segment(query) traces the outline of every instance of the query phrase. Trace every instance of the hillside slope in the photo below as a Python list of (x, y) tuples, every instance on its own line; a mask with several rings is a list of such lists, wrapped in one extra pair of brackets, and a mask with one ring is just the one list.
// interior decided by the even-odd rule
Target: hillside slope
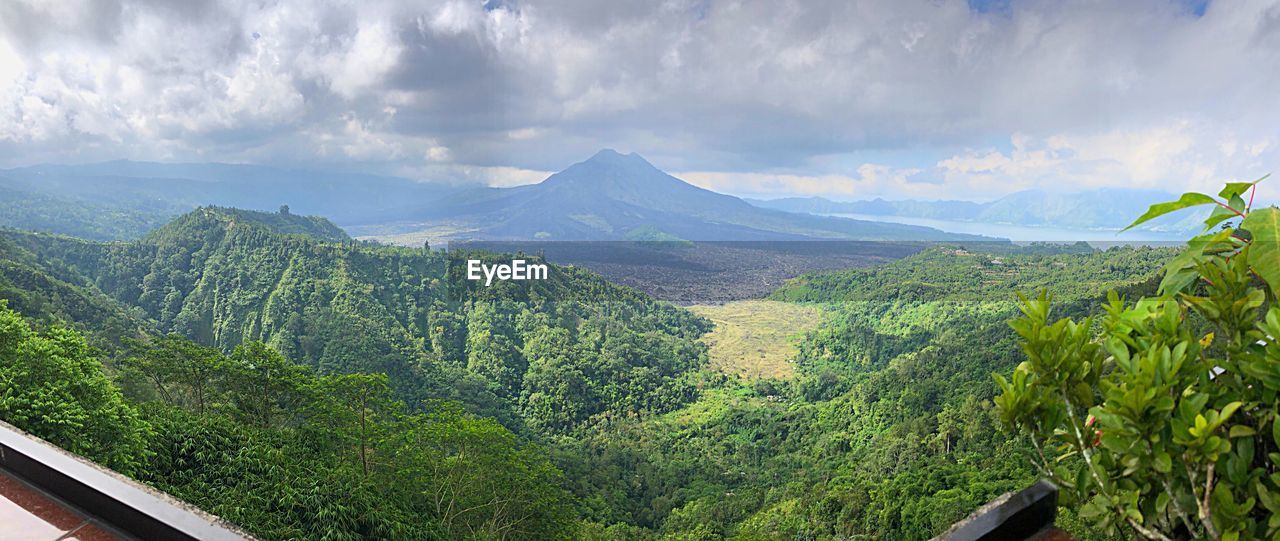
[[(714, 539), (927, 540), (998, 494), (1025, 487), (1037, 477), (1027, 462), (1009, 458), (1031, 451), (1026, 444), (1000, 431), (990, 373), (1015, 367), (1023, 358), (1007, 320), (1019, 313), (1014, 292), (1034, 293), (1043, 286), (1056, 296), (1059, 315), (1093, 312), (1111, 287), (1130, 297), (1154, 292), (1157, 269), (1176, 251), (1167, 249), (1131, 248), (1049, 255), (1034, 249), (1006, 250), (998, 256), (938, 247), (881, 266), (807, 275), (781, 288), (771, 302), (727, 305), (743, 321), (777, 319), (776, 304), (796, 303), (788, 312), (821, 310), (822, 314), (787, 353), (792, 369), (761, 378), (759, 372), (704, 391), (698, 401), (669, 413), (619, 423), (580, 442), (582, 462), (564, 466), (580, 497), (622, 502), (624, 512), (598, 539), (710, 538)], [(1058, 523), (1082, 539), (1090, 539), (1088, 525), (1067, 508)], [(627, 523), (659, 531), (659, 536), (646, 537)], [(748, 362), (763, 343), (740, 353)]]
[[(705, 362), (705, 350), (695, 341), (707, 324), (692, 314), (609, 283), (581, 269), (555, 267), (548, 281), (506, 282), (488, 288), (450, 278), (450, 257), (438, 252), (319, 241), (304, 235), (282, 234), (263, 223), (260, 214), (204, 207), (133, 243), (95, 243), (64, 237), (5, 231), (0, 236), (12, 249), (0, 253), (0, 260), (9, 265), (14, 254), (28, 254), (44, 275), (59, 275), (95, 300), (107, 295), (129, 312), (138, 311), (161, 333), (177, 333), (228, 352), (247, 341), (264, 341), (293, 361), (317, 368), (322, 373), (386, 373), (401, 398), (414, 405), (428, 398), (453, 398), (509, 424), (520, 418), (546, 430), (571, 430), (599, 413), (674, 407), (691, 396), (689, 372)], [(292, 223), (305, 219), (275, 217)], [(29, 305), (15, 294), (15, 304)]]
[(177, 214), (159, 210), (148, 210), (127, 206), (78, 199), (34, 190), (10, 179), (0, 178), (0, 227), (10, 227), (70, 235), (93, 240), (132, 240), (161, 225)]

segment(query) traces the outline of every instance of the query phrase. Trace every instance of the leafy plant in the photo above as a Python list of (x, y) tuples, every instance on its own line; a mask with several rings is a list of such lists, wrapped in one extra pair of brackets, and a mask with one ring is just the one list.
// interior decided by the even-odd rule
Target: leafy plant
[(1077, 507), (1080, 517), (1111, 533), (1123, 528), (1151, 540), (1202, 538), (1223, 540), (1280, 538), (1280, 421), (1280, 310), (1274, 303), (1280, 284), (1280, 208), (1252, 209), (1254, 183), (1229, 183), (1216, 197), (1191, 192), (1172, 202), (1154, 205), (1129, 227), (1189, 206), (1210, 204), (1218, 206), (1205, 223), (1205, 233), (1190, 240), (1182, 253), (1167, 264), (1157, 297), (1128, 302), (1112, 291), (1098, 318), (1052, 320), (1050, 296), (1022, 297), (1022, 316), (1010, 322), (1027, 357), (1008, 377), (994, 375), (1002, 393), (995, 400), (1004, 423), (1030, 442), (1034, 465), (1063, 489), (1064, 505)]

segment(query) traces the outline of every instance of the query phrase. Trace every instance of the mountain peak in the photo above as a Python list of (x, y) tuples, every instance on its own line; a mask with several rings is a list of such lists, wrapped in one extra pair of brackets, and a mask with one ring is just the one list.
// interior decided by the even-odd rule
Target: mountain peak
[(627, 154), (623, 154), (611, 148), (604, 148), (582, 163), (597, 164), (620, 165), (643, 165), (653, 167), (650, 163), (637, 153), (632, 152)]
[(622, 157), (622, 154), (611, 148), (603, 148), (593, 155), (589, 160), (605, 159), (609, 159), (617, 157)]

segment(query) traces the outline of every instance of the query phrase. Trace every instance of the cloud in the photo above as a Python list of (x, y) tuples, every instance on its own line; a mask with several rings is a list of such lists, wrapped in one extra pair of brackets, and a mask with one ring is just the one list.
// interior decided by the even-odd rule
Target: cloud
[(1210, 123), (1175, 120), (1141, 129), (1115, 129), (1082, 135), (1062, 134), (1039, 138), (1017, 133), (1010, 141), (1011, 151), (994, 150), (970, 151), (937, 162), (936, 170), (950, 188), (973, 194), (996, 196), (1013, 190), (1031, 188), (1067, 191), (1112, 186), (1159, 189), (1175, 192), (1190, 190), (1211, 190), (1224, 181), (1249, 180), (1259, 177), (1275, 166), (1277, 136), (1273, 133), (1243, 133), (1230, 127), (1217, 126)]
[(590, 0), (299, 2), (118, 0), (97, 2), (17, 0), (0, 4), (0, 165), (124, 158), (253, 161), (287, 165), (360, 167), (504, 183), (525, 182), (523, 171), (557, 170), (604, 147), (627, 148), (733, 192), (764, 189), (977, 197), (1023, 187), (1130, 185), (1171, 188), (1263, 173), (1276, 164), (1280, 71), (1260, 67), (1280, 65), (1280, 0), (1217, 1), (1196, 11), (1175, 0), (1116, 2), (1028, 0), (976, 11), (964, 0), (783, 1), (683, 0), (602, 3)]
[(899, 168), (875, 164), (863, 164), (857, 168), (855, 175), (830, 174), (826, 175), (779, 174), (761, 173), (686, 172), (675, 175), (691, 183), (711, 190), (745, 196), (764, 196), (782, 194), (806, 196), (824, 196), (846, 199), (862, 198), (892, 194), (901, 196), (908, 194), (916, 195), (927, 194), (932, 188), (912, 185), (920, 182), (912, 178), (924, 171), (913, 168)]

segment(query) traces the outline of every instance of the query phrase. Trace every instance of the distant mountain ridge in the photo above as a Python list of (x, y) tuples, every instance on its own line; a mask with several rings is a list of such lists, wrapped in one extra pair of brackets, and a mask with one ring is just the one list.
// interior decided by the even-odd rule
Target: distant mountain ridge
[[(399, 225), (399, 234), (452, 226), (451, 238), (465, 240), (625, 240), (678, 239), (700, 241), (850, 239), (865, 240), (975, 240), (981, 237), (947, 233), (931, 228), (809, 215), (756, 207), (741, 199), (697, 187), (661, 171), (638, 154), (622, 154), (608, 148), (536, 184), (461, 195), (422, 207), (419, 219)], [(404, 236), (388, 235), (384, 227), (382, 237), (408, 244)], [(358, 227), (355, 234), (372, 232)]]
[(161, 211), (149, 211), (109, 204), (105, 204), (41, 192), (7, 178), (0, 177), (0, 226), (30, 229), (62, 234), (93, 240), (128, 240), (135, 239), (166, 222), (173, 214)]
[(307, 171), (252, 165), (209, 163), (163, 163), (122, 161), (75, 165), (40, 165), (0, 171), (12, 188), (108, 207), (165, 216), (165, 221), (198, 207), (210, 205), (269, 211), (288, 204), (299, 214), (323, 216), (339, 223), (366, 223), (408, 217), (421, 200), (438, 198), (481, 188), (421, 182), (406, 178), (354, 173)]
[[(751, 204), (764, 208), (822, 215), (852, 214), (922, 218), (1039, 227), (1118, 230), (1125, 227), (1155, 203), (1177, 199), (1177, 195), (1159, 190), (1119, 188), (1105, 188), (1072, 193), (1056, 193), (1043, 190), (1027, 190), (1013, 193), (989, 202), (947, 200), (931, 201), (878, 199), (843, 202), (817, 197), (763, 200), (749, 199)], [(1162, 217), (1142, 225), (1141, 230), (1175, 233), (1182, 233), (1198, 230), (1204, 217), (1204, 212), (1186, 212)]]
[[(297, 214), (324, 216), (356, 236), (416, 246), (427, 240), (623, 240), (762, 241), (828, 239), (851, 240), (995, 240), (984, 237), (943, 232), (929, 227), (811, 215), (757, 207), (739, 198), (700, 188), (661, 171), (640, 156), (606, 149), (536, 184), (507, 188), (496, 188), (423, 182), (403, 178), (336, 172), (315, 172), (231, 164), (173, 164), (119, 161), (80, 165), (44, 165), (0, 171), (15, 189), (93, 207), (144, 217), (143, 224), (154, 225), (198, 207), (217, 206), (268, 211), (289, 204)], [(137, 231), (119, 232), (94, 224), (106, 232), (96, 238), (137, 238)]]

